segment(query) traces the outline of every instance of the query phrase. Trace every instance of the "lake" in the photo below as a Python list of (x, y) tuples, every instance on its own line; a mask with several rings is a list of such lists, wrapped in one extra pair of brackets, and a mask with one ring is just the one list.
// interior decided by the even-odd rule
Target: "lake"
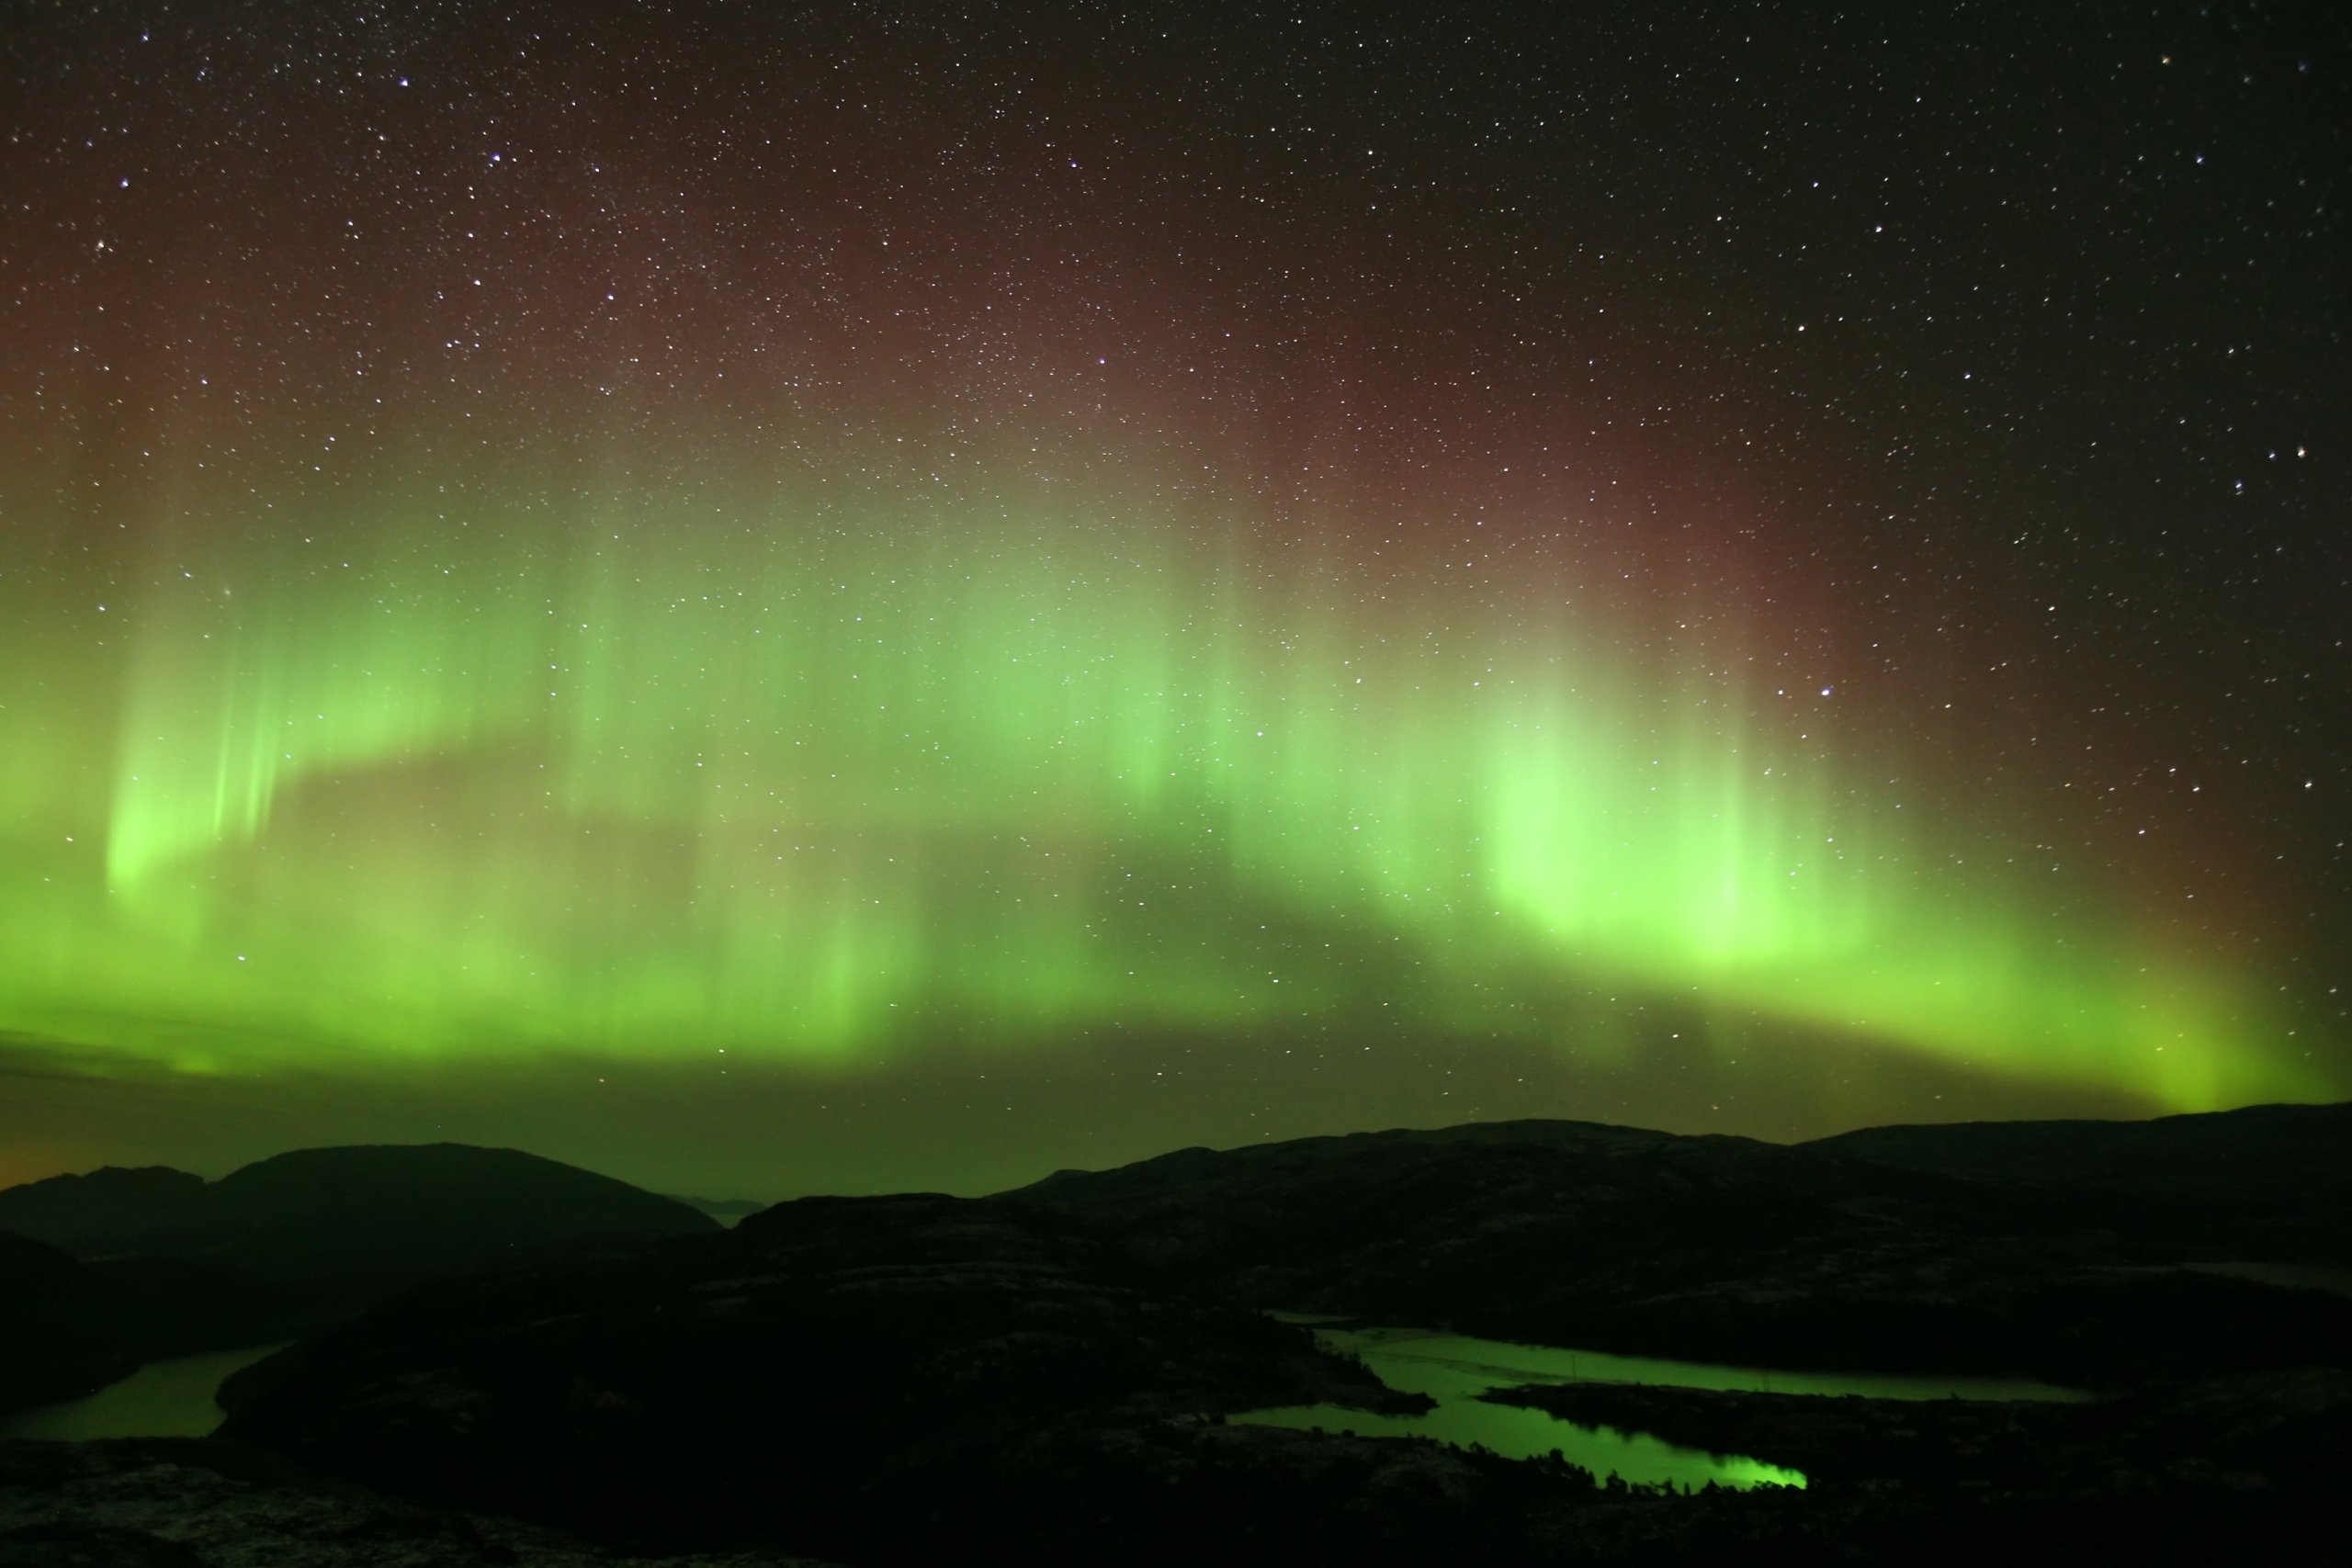
[[(2078, 1400), (2085, 1394), (2028, 1380), (1797, 1371), (1708, 1364), (1491, 1341), (1423, 1329), (1316, 1327), (1318, 1341), (1333, 1352), (1357, 1355), (1390, 1388), (1430, 1395), (1438, 1405), (1421, 1416), (1384, 1416), (1324, 1404), (1254, 1411), (1229, 1417), (1235, 1422), (1375, 1436), (1417, 1436), (1523, 1460), (1554, 1452), (1603, 1478), (1614, 1473), (1630, 1483), (1688, 1486), (1805, 1485), (1804, 1474), (1744, 1456), (1711, 1454), (1666, 1443), (1647, 1434), (1572, 1424), (1537, 1410), (1487, 1404), (1476, 1396), (1489, 1388), (1585, 1381), (1756, 1392), (1861, 1396), (1883, 1399)], [(224, 1418), (213, 1397), (226, 1377), (282, 1347), (270, 1345), (157, 1361), (89, 1396), (0, 1416), (0, 1438), (65, 1439), (208, 1436)]]
[(200, 1437), (209, 1435), (226, 1416), (213, 1401), (219, 1386), (231, 1374), (282, 1348), (279, 1343), (149, 1362), (130, 1376), (84, 1398), (23, 1409), (0, 1417), (0, 1438), (86, 1439), (141, 1437)]
[(1236, 1422), (1378, 1436), (1419, 1436), (1464, 1447), (1476, 1443), (1504, 1458), (1527, 1459), (1554, 1452), (1605, 1479), (1612, 1472), (1630, 1483), (1692, 1488), (1806, 1484), (1803, 1474), (1744, 1456), (1711, 1454), (1666, 1443), (1647, 1434), (1577, 1425), (1532, 1409), (1487, 1404), (1476, 1395), (1494, 1387), (1588, 1381), (1736, 1391), (1917, 1400), (1939, 1399), (2074, 1401), (2085, 1394), (2030, 1380), (1799, 1371), (1718, 1365), (1490, 1341), (1424, 1329), (1316, 1327), (1317, 1339), (1329, 1351), (1357, 1355), (1389, 1388), (1427, 1394), (1439, 1404), (1420, 1416), (1384, 1416), (1325, 1404), (1283, 1407), (1233, 1416)]

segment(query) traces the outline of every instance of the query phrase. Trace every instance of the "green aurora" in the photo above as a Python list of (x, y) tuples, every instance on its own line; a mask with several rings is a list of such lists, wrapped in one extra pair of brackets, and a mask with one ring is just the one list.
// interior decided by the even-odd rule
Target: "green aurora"
[(656, 1063), (731, 1053), (827, 1073), (903, 1059), (940, 1039), (1005, 1054), (1099, 1025), (1248, 1035), (1367, 1011), (1442, 1035), (1605, 1055), (1614, 1047), (1602, 996), (1626, 987), (1724, 1021), (1762, 1015), (2009, 1078), (2091, 1087), (2182, 1110), (2334, 1094), (2250, 976), (2190, 953), (2115, 896), (2053, 912), (2016, 863), (1957, 852), (1960, 792), (1911, 779), (1831, 682), (1799, 692), (1758, 672), (1736, 615), (1594, 551), (1522, 533), (1474, 575), (1435, 547), (1385, 552), (1363, 527), (1269, 531), (1206, 484), (1059, 482), (985, 462), (969, 483), (865, 467), (724, 489), (605, 478), (558, 502), (418, 483), (302, 495), (189, 491), (137, 547), (123, 586), (73, 604), (26, 561), (69, 557), (74, 527), (20, 530), (0, 650), (29, 681), (0, 710), (0, 1029), (93, 1059), (210, 1073), (582, 1054)]

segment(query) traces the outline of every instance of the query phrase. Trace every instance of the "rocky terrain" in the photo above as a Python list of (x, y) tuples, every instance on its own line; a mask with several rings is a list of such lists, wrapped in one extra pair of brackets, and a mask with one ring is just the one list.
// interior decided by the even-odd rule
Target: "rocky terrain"
[(775, 1554), (631, 1558), (509, 1517), (432, 1509), (305, 1472), (267, 1453), (223, 1443), (186, 1439), (129, 1439), (83, 1444), (0, 1442), (0, 1563), (9, 1568), (825, 1568), (813, 1560)]
[(1119, 1255), (1057, 1218), (1023, 1206), (914, 1194), (889, 1199), (809, 1199), (771, 1209), (721, 1236), (580, 1247), (461, 1272), (401, 1297), (326, 1340), (252, 1368), (232, 1384), (226, 1438), (445, 1506), (510, 1509), (605, 1540), (707, 1549), (757, 1542), (866, 1561), (913, 1560), (971, 1530), (1041, 1552), (1129, 1550), (1288, 1518), (1302, 1486), (1355, 1497), (1373, 1471), (1401, 1498), (1474, 1483), (1504, 1486), (1524, 1467), (1365, 1447), (1352, 1462), (1282, 1435), (1218, 1425), (1231, 1411), (1329, 1400), (1371, 1408), (1419, 1408), (1355, 1364), (1320, 1353), (1306, 1332), (1255, 1313), (1148, 1289)]
[[(2318, 1288), (2345, 1268), (2342, 1169), (2352, 1168), (2352, 1107), (2278, 1108), (2163, 1122), (1875, 1130), (1801, 1148), (1559, 1122), (1363, 1134), (1228, 1151), (1187, 1150), (1109, 1172), (1067, 1172), (997, 1198), (805, 1199), (749, 1215), (734, 1229), (637, 1227), (482, 1249), (231, 1379), (223, 1431), (204, 1443), (10, 1448), (0, 1498), (0, 1563), (343, 1562), (361, 1539), (385, 1561), (573, 1562), (583, 1557), (779, 1562), (797, 1555), (875, 1567), (978, 1559), (1057, 1563), (1721, 1562), (1727, 1557), (1917, 1562), (2322, 1560), (2352, 1440), (2352, 1297)], [(1583, 1383), (1496, 1391), (1494, 1400), (1803, 1471), (1808, 1487), (1677, 1495), (1474, 1450), (1228, 1423), (1236, 1412), (1298, 1403), (1396, 1411), (1415, 1404), (1264, 1307), (1560, 1345), (1773, 1366), (2029, 1375), (2098, 1392), (2075, 1404), (1841, 1399)], [(0, 1264), (69, 1283), (96, 1266), (27, 1242)]]

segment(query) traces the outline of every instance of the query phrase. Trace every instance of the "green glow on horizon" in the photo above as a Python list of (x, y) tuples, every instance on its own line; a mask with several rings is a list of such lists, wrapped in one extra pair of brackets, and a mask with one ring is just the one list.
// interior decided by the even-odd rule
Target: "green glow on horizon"
[[(101, 657), (18, 644), (99, 706), (0, 714), (17, 753), (1, 785), (19, 824), (0, 911), (0, 1028), (98, 1043), (189, 1066), (261, 1067), (339, 1048), (380, 1056), (589, 1049), (657, 1057), (741, 1048), (811, 1063), (855, 1064), (952, 1023), (998, 1041), (1101, 1022), (1231, 1029), (1385, 1004), (1434, 1025), (1575, 1043), (1527, 976), (1690, 996), (1701, 1009), (1800, 1020), (1999, 1072), (2123, 1088), (2182, 1110), (2324, 1092), (2237, 978), (2185, 963), (2114, 916), (2056, 919), (1926, 843), (1932, 797), (1894, 789), (1822, 703), (1801, 724), (1764, 720), (1728, 647), (1632, 659), (1615, 638), (1637, 615), (1535, 570), (1486, 597), (1327, 560), (1271, 556), (1175, 510), (1119, 499), (920, 502), (868, 492), (861, 502), (779, 494), (751, 504), (584, 503), (571, 516), (413, 501), (243, 537), (220, 527), (159, 550), (148, 585), (115, 610), (131, 646)], [(59, 842), (96, 811), (104, 848)], [(76, 792), (98, 757), (99, 805)]]

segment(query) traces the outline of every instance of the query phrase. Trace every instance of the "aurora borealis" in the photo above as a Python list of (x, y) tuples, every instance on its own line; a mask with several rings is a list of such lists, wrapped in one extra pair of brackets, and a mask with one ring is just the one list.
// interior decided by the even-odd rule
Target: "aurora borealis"
[[(768, 1151), (845, 1095), (880, 1104), (997, 1069), (1062, 1077), (1054, 1110), (1017, 1134), (866, 1120), (867, 1169), (938, 1181), (1075, 1159), (1064, 1133), (1111, 1119), (1144, 1154), (1238, 1123), (1110, 1105), (1182, 1042), (1215, 1043), (1194, 1107), (1249, 1101), (1254, 1057), (1317, 1051), (1355, 1086), (1290, 1104), (1285, 1130), (1340, 1130), (1392, 1057), (1426, 1075), (1508, 1062), (1523, 1100), (1412, 1112), (1613, 1116), (1629, 1083), (1655, 1118), (1759, 1133), (1938, 1113), (1926, 1089), (1724, 1118), (1725, 1063), (1798, 1084), (1825, 1061), (1908, 1061), (1990, 1106), (2190, 1110), (2345, 1093), (2335, 821), (2345, 669), (2299, 520), (2326, 514), (2344, 280), (2315, 298), (2345, 241), (2308, 151), (2257, 178), (2253, 152), (2340, 111), (2342, 54), (2250, 45), (2270, 97), (2165, 96), (2164, 39), (2133, 41), (2131, 71), (2049, 108), (1968, 95), (1805, 105), (1815, 75), (1859, 84), (1871, 46), (1970, 59), (1962, 24), (1816, 48), (1725, 11), (1679, 44), (1599, 17), (1589, 34), (1245, 11), (1163, 29), (1082, 7), (980, 17), (839, 7), (760, 19), (718, 6), (463, 18), (394, 5), (307, 19), (162, 7), (17, 23), (0, 391), (0, 1031), (43, 1105), (179, 1096), (214, 1138), (220, 1097), (466, 1106), (485, 1142), (578, 1135), (527, 1087), (628, 1074), (741, 1100), (731, 1122), (649, 1093), (628, 1156), (681, 1180), (822, 1183), (823, 1158)], [(2241, 241), (2264, 265), (2152, 345), (2108, 341), (2099, 269), (2229, 268), (2180, 235), (2293, 193), (2318, 215)], [(2237, 185), (2164, 184), (2109, 145), (2048, 152), (2067, 127), (2111, 141), (2186, 114)], [(1941, 168), (1968, 115), (1996, 124), (1975, 176)], [(15, 1123), (33, 1160), (122, 1144)], [(2083, 240), (2073, 186), (2123, 190)], [(2234, 335), (2166, 384), (2148, 366)]]
[[(888, 498), (832, 525), (825, 502), (783, 497), (706, 526), (652, 506), (600, 539), (588, 518), (469, 548), (468, 526), (360, 520), (353, 531), (394, 558), (263, 567), (233, 586), (209, 558), (110, 610), (130, 626), (102, 878), (63, 885), (80, 908), (28, 903), (12, 948), (28, 957), (53, 944), (64, 996), (133, 998), (133, 1013), (254, 1023), (297, 1044), (322, 1033), (401, 1054), (562, 1047), (839, 1056), (887, 1043), (890, 1012), (1022, 1032), (1101, 1020), (1215, 1026), (1316, 1014), (1370, 993), (1431, 1021), (1496, 1023), (1542, 1038), (1547, 1012), (1516, 994), (1538, 976), (1694, 987), (1707, 999), (1884, 1035), (1918, 1050), (1981, 1051), (2027, 1075), (2116, 1071), (2122, 1062), (2171, 1103), (2294, 1084), (2233, 1042), (2223, 976), (2183, 976), (2159, 949), (2073, 952), (2004, 891), (1927, 862), (1898, 815), (1901, 791), (1839, 743), (1833, 687), (1801, 694), (1804, 718), (1759, 718), (1752, 677), (1719, 652), (1702, 668), (1632, 669), (1555, 581), (1457, 594), (1338, 571), (1245, 564), (1238, 550), (1186, 549), (1146, 502), (1016, 508)], [(1429, 972), (1409, 985), (1342, 960), (1267, 952), (1265, 913)], [(303, 562), (305, 540), (270, 540), (263, 560)]]

